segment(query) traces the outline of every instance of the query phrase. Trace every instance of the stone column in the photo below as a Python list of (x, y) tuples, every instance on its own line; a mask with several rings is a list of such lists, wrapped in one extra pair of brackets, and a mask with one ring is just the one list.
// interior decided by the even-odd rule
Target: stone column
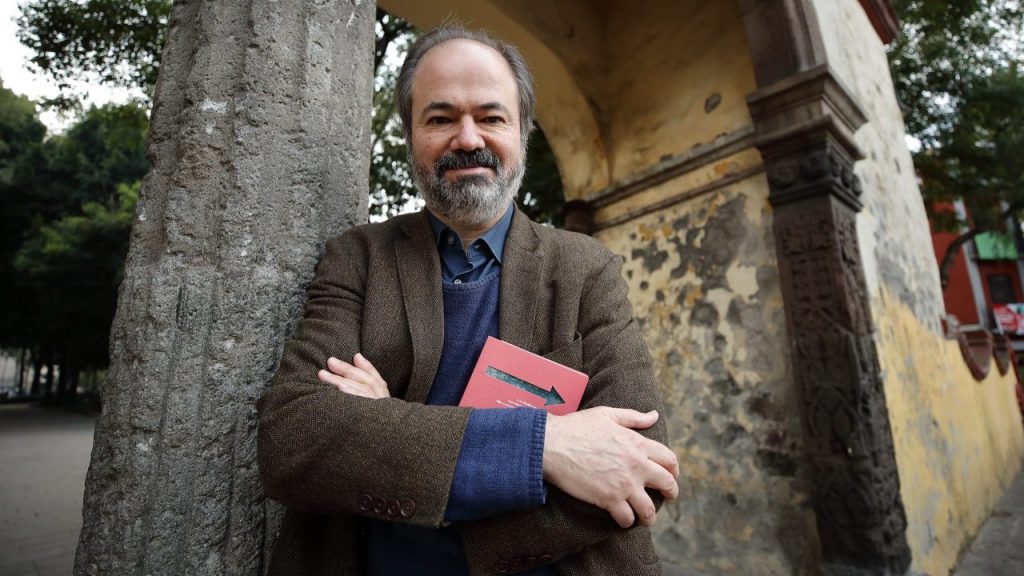
[(780, 80), (747, 99), (756, 125), (756, 143), (764, 158), (774, 213), (774, 232), (794, 368), (802, 400), (805, 448), (814, 479), (813, 498), (825, 574), (848, 576), (905, 574), (911, 561), (894, 447), (857, 236), (856, 215), (861, 208), (861, 187), (852, 167), (863, 156), (852, 135), (867, 121), (861, 109), (825, 64)]
[(111, 362), (85, 491), (84, 523), (75, 564), (75, 574), (261, 575), (277, 530), (278, 510), (263, 497), (255, 462), (255, 402), (273, 374), (285, 336), (303, 308), (304, 292), (325, 239), (366, 218), (375, 2), (292, 0), (182, 0), (175, 3), (156, 92), (148, 148), (152, 169), (144, 182), (111, 339)]
[[(861, 209), (861, 185), (854, 173), (854, 164), (864, 156), (853, 135), (868, 120), (850, 91), (837, 79), (830, 67), (814, 0), (737, 0), (744, 20), (759, 90), (747, 98), (755, 129), (755, 143), (764, 160), (774, 218), (773, 226), (793, 365), (802, 402), (805, 451), (813, 476), (813, 503), (822, 553), (822, 573), (841, 576), (904, 574), (911, 562), (898, 470), (857, 233), (856, 215)], [(894, 20), (887, 0), (860, 0), (883, 36), (893, 34)]]

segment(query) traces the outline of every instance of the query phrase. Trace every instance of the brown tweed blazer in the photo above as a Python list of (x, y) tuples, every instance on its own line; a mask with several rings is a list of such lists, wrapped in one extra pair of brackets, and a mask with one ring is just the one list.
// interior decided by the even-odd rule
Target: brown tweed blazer
[[(361, 517), (376, 517), (428, 527), (441, 526), (468, 413), (468, 409), (424, 405), (442, 352), (443, 312), (439, 255), (425, 211), (351, 229), (328, 242), (309, 291), (303, 320), (286, 346), (271, 387), (259, 401), (258, 462), (266, 495), (288, 506), (271, 562), (270, 575), (354, 575), (362, 573)], [(506, 243), (500, 282), (499, 328), (502, 339), (591, 375), (581, 407), (608, 406), (662, 410), (645, 346), (631, 311), (619, 259), (589, 237), (539, 226), (516, 211)], [(547, 505), (459, 525), (472, 575), (510, 573), (549, 562), (566, 575), (659, 575), (660, 565), (647, 528), (620, 529), (605, 511), (575, 499), (550, 486)], [(389, 384), (392, 399), (371, 400), (344, 394), (316, 380), (316, 373), (331, 355), (348, 360), (359, 350), (375, 365)], [(661, 420), (644, 434), (665, 443), (665, 428)]]

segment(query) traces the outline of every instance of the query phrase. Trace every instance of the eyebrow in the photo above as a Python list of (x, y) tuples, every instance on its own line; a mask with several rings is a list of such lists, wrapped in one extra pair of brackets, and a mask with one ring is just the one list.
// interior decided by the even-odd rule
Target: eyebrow
[[(443, 111), (451, 111), (457, 109), (454, 105), (448, 102), (440, 101), (434, 101), (425, 106), (422, 113), (425, 114), (429, 112), (438, 110)], [(497, 110), (511, 116), (511, 114), (507, 107), (498, 102), (488, 102), (479, 106), (478, 109), (487, 110)]]

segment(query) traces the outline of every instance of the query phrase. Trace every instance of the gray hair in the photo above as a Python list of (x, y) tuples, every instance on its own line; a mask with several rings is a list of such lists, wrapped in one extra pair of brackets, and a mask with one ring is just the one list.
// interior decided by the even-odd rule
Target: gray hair
[(411, 146), (412, 120), (412, 80), (420, 61), (429, 50), (443, 43), (454, 40), (470, 40), (492, 48), (502, 56), (511, 69), (517, 85), (522, 146), (525, 148), (528, 138), (534, 127), (534, 111), (536, 103), (533, 80), (529, 70), (519, 50), (513, 45), (504, 41), (495, 39), (482, 30), (470, 30), (458, 24), (445, 24), (419, 37), (410, 48), (396, 82), (396, 96), (399, 114), (405, 131), (407, 141)]

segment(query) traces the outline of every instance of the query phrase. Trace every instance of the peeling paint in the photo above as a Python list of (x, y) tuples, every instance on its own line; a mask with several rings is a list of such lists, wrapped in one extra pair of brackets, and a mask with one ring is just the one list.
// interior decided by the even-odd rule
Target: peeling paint
[(654, 532), (659, 551), (668, 568), (667, 572), (786, 574), (813, 573), (817, 551), (807, 544), (817, 540), (802, 453), (799, 402), (790, 365), (769, 209), (766, 204), (767, 182), (760, 176), (598, 234), (598, 238), (616, 253), (625, 255), (624, 274), (630, 285), (634, 312), (650, 345), (655, 371), (666, 401), (671, 446), (680, 457), (682, 497), (665, 508), (671, 522), (659, 523)]

